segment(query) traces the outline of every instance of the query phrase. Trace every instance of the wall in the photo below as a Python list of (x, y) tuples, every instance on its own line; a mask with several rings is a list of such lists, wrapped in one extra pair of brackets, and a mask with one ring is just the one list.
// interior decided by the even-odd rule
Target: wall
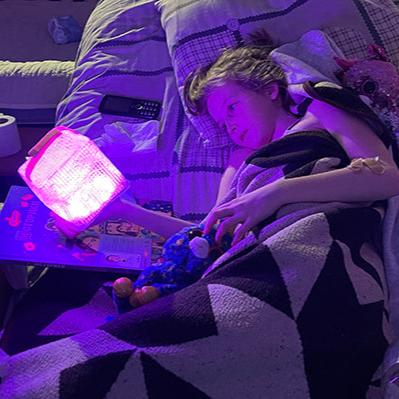
[(96, 0), (75, 1), (71, 0), (61, 0), (57, 1), (41, 0), (0, 0), (0, 60), (19, 61), (64, 60), (74, 60), (78, 43), (73, 43), (58, 45), (54, 43), (47, 30), (47, 24), (50, 19), (55, 16), (59, 16), (72, 15), (83, 26), (92, 10), (96, 4)]

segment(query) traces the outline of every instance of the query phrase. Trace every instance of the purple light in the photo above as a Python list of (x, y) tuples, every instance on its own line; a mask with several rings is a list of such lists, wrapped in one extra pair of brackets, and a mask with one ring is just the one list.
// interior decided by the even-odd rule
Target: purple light
[(31, 157), (17, 170), (26, 183), (42, 202), (55, 213), (64, 219), (75, 224), (83, 229), (89, 225), (105, 206), (129, 186), (128, 182), (120, 172), (89, 138), (60, 125), (51, 130), (46, 136), (47, 138), (36, 154)]

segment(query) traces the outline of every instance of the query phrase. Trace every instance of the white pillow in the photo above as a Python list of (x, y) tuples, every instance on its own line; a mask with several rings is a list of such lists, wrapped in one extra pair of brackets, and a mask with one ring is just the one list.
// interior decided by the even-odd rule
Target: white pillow
[[(328, 28), (333, 39), (342, 50), (346, 57), (358, 56), (372, 42), (384, 47), (394, 63), (399, 64), (399, 48), (396, 44), (399, 38), (399, 11), (391, 0), (382, 0), (377, 3), (373, 0), (306, 0), (302, 1), (288, 0), (218, 0), (177, 2), (173, 0), (163, 0), (157, 3), (161, 13), (161, 20), (165, 31), (179, 90), (181, 97), (184, 82), (189, 73), (197, 67), (215, 60), (224, 47), (235, 46), (244, 40), (251, 33), (261, 28), (265, 28), (278, 45), (298, 40), (301, 35), (308, 31), (318, 29), (324, 30)], [(229, 139), (225, 133), (219, 130), (208, 116), (195, 117), (188, 115), (193, 124), (210, 146), (217, 147), (229, 144)]]
[(66, 94), (58, 106), (56, 118), (58, 124), (64, 124), (92, 138), (97, 137), (103, 133), (105, 125), (120, 121), (130, 123), (139, 123), (144, 121), (136, 118), (99, 113), (99, 106), (104, 96), (108, 94), (153, 100), (162, 102), (165, 89), (165, 82), (168, 76), (174, 77), (164, 33), (159, 18), (157, 10), (151, 2), (133, 2), (129, 0), (108, 1), (99, 2), (87, 21), (79, 48), (74, 72)]

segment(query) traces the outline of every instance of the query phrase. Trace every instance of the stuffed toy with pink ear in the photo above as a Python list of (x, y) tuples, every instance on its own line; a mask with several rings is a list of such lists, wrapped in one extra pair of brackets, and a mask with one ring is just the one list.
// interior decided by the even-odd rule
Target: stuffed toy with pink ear
[(384, 51), (381, 47), (374, 45), (370, 45), (368, 49), (368, 55), (365, 59), (349, 60), (336, 57), (335, 59), (341, 70), (336, 74), (343, 86), (353, 89), (370, 107), (388, 127), (394, 131), (399, 131), (399, 73), (397, 69), (388, 59)]

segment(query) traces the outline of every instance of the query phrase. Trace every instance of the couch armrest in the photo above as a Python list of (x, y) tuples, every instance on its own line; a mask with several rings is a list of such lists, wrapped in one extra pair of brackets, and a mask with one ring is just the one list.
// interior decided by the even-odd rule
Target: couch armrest
[(49, 61), (31, 62), (20, 62), (0, 61), (0, 86), (2, 89), (0, 92), (0, 112), (12, 115), (17, 118), (17, 123), (54, 123), (55, 108), (65, 93), (67, 89), (74, 67), (74, 61)]

